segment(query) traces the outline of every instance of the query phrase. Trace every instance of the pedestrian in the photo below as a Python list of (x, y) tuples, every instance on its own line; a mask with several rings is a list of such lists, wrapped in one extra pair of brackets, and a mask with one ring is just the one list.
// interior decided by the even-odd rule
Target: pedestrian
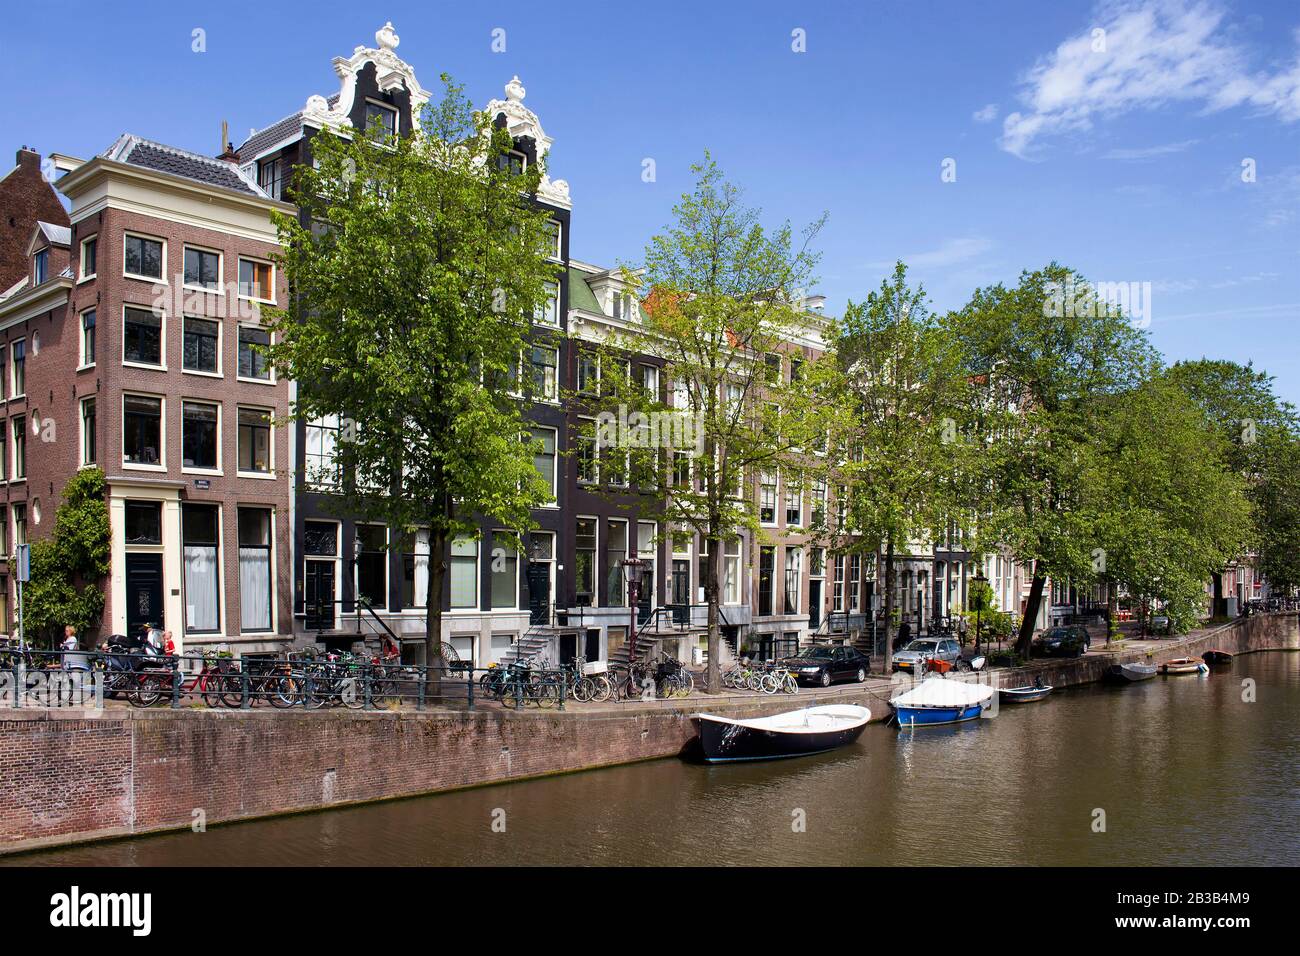
[(966, 644), (968, 624), (967, 620), (964, 616), (960, 616), (958, 620), (958, 632), (960, 644), (964, 647)]
[(66, 625), (64, 631), (64, 639), (60, 647), (65, 652), (75, 651), (79, 649), (79, 641), (76, 634), (76, 628), (72, 625)]
[(169, 629), (163, 632), (163, 653), (167, 656), (173, 656), (175, 653), (175, 646), (172, 633)]

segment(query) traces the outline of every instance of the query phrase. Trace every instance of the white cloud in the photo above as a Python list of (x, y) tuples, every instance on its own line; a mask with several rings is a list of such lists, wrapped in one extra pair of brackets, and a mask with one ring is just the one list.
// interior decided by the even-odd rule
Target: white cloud
[(1131, 161), (1140, 161), (1154, 158), (1160, 156), (1181, 152), (1200, 142), (1199, 138), (1184, 141), (1147, 147), (1131, 148), (1120, 148), (1112, 149), (1103, 154), (1102, 158), (1109, 159)]
[(975, 122), (982, 123), (986, 123), (991, 122), (996, 119), (999, 113), (999, 106), (993, 102), (972, 113), (972, 118)]
[[(1226, 10), (1215, 0), (1108, 0), (1094, 10), (1094, 22), (1041, 59), (1020, 79), (1023, 108), (1004, 117), (1001, 148), (1021, 157), (1029, 155), (1040, 137), (1089, 130), (1097, 120), (1178, 102), (1196, 104), (1208, 112), (1246, 105), (1289, 122), (1300, 120), (1300, 58), (1289, 68), (1270, 75), (1249, 70), (1247, 52), (1227, 38)], [(1094, 34), (1099, 27), (1105, 37)]]
[[(900, 257), (905, 264), (911, 268), (946, 267), (971, 260), (993, 248), (993, 241), (984, 237), (962, 237), (943, 240), (937, 248), (932, 249)], [(892, 269), (895, 264), (892, 260), (868, 263), (870, 269)]]

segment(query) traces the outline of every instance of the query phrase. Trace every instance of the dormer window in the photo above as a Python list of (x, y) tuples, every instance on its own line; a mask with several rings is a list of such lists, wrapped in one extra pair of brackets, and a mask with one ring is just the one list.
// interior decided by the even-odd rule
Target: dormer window
[[(394, 108), (368, 101), (365, 106), (365, 123), (366, 133), (378, 142), (382, 142), (395, 138), (397, 134), (397, 112)], [(378, 130), (373, 129), (378, 124)]]
[(522, 175), (527, 166), (527, 155), (517, 149), (502, 152), (498, 157), (498, 165), (500, 169), (508, 170), (512, 176)]
[(260, 162), (258, 169), (258, 185), (270, 197), (277, 200), (282, 198), (283, 186), (282, 172), (283, 166), (279, 157)]
[(612, 318), (631, 321), (638, 317), (635, 298), (631, 293), (613, 292), (612, 297)]
[(42, 249), (34, 255), (34, 285), (39, 285), (45, 282), (48, 278), (48, 269), (49, 249)]

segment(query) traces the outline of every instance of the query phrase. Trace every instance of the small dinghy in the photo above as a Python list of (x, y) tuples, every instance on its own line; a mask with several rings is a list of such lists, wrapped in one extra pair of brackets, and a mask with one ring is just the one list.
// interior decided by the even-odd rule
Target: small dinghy
[(1208, 672), (1208, 666), (1204, 661), (1194, 658), (1179, 658), (1166, 661), (1159, 665), (1159, 672), (1167, 676), (1175, 676)]
[(1157, 666), (1152, 664), (1145, 664), (1133, 662), (1110, 665), (1106, 674), (1107, 679), (1114, 683), (1126, 684), (1154, 678), (1157, 673)]
[(856, 705), (828, 705), (795, 710), (762, 718), (737, 720), (704, 713), (694, 715), (699, 725), (699, 736), (704, 758), (709, 762), (751, 761), (795, 757), (825, 752), (856, 741), (870, 719), (870, 710)]
[(1054, 686), (1042, 684), (1041, 680), (1032, 685), (999, 688), (999, 695), (1000, 703), (1026, 703), (1041, 700), (1052, 692)]
[(1232, 653), (1217, 649), (1210, 649), (1202, 654), (1202, 659), (1208, 664), (1212, 666), (1230, 664), (1234, 658)]
[(890, 702), (900, 727), (908, 727), (954, 723), (975, 719), (991, 705), (996, 688), (987, 685), (971, 684), (932, 676), (916, 687), (892, 698)]

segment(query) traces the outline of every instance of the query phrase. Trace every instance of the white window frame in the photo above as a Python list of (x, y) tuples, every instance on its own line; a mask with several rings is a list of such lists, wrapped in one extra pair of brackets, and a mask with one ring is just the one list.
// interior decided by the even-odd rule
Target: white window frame
[(77, 402), (79, 446), (78, 453), (79, 468), (95, 467), (98, 463), (97, 461), (88, 461), (86, 454), (87, 444), (85, 426), (85, 407), (88, 402), (94, 402), (96, 415), (96, 438), (98, 438), (101, 432), (99, 421), (99, 406), (97, 394), (82, 396)]
[[(723, 542), (722, 580), (721, 586), (724, 605), (739, 605), (743, 603), (743, 570), (744, 542), (739, 537), (731, 541)], [(729, 550), (734, 546), (736, 550), (733, 555)], [(734, 561), (734, 575), (730, 569)]]
[(559, 494), (559, 474), (558, 463), (560, 454), (559, 443), (559, 429), (555, 427), (539, 425), (531, 425), (529, 432), (530, 441), (535, 440), (536, 436), (532, 433), (544, 431), (549, 432), (554, 436), (554, 449), (552, 456), (550, 481), (554, 496), (546, 503), (545, 507), (557, 507)]
[[(326, 493), (338, 493), (341, 489), (342, 482), (341, 467), (338, 463), (338, 445), (342, 431), (342, 418), (336, 415), (328, 415), (306, 421), (304, 429), (303, 451), (304, 472), (303, 477), (304, 483), (310, 490)], [(333, 468), (339, 471), (338, 481), (327, 483), (313, 477), (311, 467), (318, 456), (311, 456), (308, 450), (310, 446), (306, 434), (313, 429), (334, 434), (334, 449), (331, 460)], [(330, 419), (334, 419), (334, 424), (330, 424)]]
[[(218, 400), (181, 397), (181, 443), (180, 448), (182, 473), (212, 476), (219, 476), (223, 475), (224, 431), (224, 403)], [(217, 408), (217, 452), (215, 469), (211, 469), (184, 465), (184, 436), (185, 418), (184, 413), (186, 404), (202, 405)]]
[(553, 294), (548, 294), (546, 302), (539, 310), (535, 311), (534, 320), (540, 324), (558, 328), (560, 324), (559, 310), (560, 296), (560, 286), (558, 281), (546, 280), (543, 285), (550, 293), (553, 289)]
[[(168, 256), (169, 252), (167, 239), (141, 232), (128, 230), (123, 233), (122, 251), (123, 255), (122, 261), (123, 277), (153, 284), (170, 285), (168, 277)], [(126, 259), (125, 248), (128, 238), (135, 238), (161, 243), (161, 276), (157, 278), (128, 272), (126, 268)]]
[[(225, 295), (224, 273), (224, 252), (218, 249), (212, 248), (185, 241), (182, 245), (182, 266), (181, 270), (182, 288), (208, 295)], [(216, 288), (190, 283), (185, 279), (185, 252), (190, 249), (200, 253), (215, 254), (218, 258), (218, 276)]]
[[(78, 280), (78, 284), (92, 280), (97, 277), (98, 254), (98, 233), (82, 239), (79, 244), (79, 250), (77, 271), (79, 276)], [(89, 243), (94, 243), (96, 248), (96, 272), (85, 273), (86, 252), (86, 248)]]
[[(183, 374), (219, 379), (224, 377), (224, 321), (219, 318), (200, 315), (186, 315), (181, 316), (182, 331), (181, 370)], [(185, 351), (184, 347), (185, 331), (185, 323), (190, 320), (211, 322), (217, 325), (217, 372), (211, 372), (195, 369), (189, 369), (185, 367)]]
[[(21, 337), (10, 341), (8, 349), (8, 357), (9, 377), (8, 385), (9, 399), (14, 400), (25, 397), (26, 371), (26, 337)], [(16, 382), (16, 375), (17, 363), (14, 356), (14, 350), (20, 344), (24, 345), (24, 379), (22, 392), (17, 391)]]
[(482, 584), (481, 577), (482, 543), (480, 539), (469, 535), (460, 535), (451, 539), (448, 544), (449, 549), (454, 545), (456, 540), (461, 538), (471, 541), (475, 547), (474, 568), (474, 600), (472, 606), (457, 606), (451, 603), (450, 592), (453, 557), (449, 550), (448, 557), (447, 576), (449, 591), (449, 614), (456, 615), (479, 614), (482, 602)]
[(268, 378), (264, 379), (253, 377), (247, 377), (239, 374), (239, 350), (240, 346), (239, 333), (243, 328), (255, 329), (266, 332), (268, 336), (268, 344), (274, 344), (274, 335), (270, 330), (259, 323), (247, 322), (239, 322), (236, 328), (236, 381), (265, 386), (275, 386), (277, 377), (274, 366), (268, 361), (267, 367), (269, 374)]
[[(126, 470), (157, 472), (165, 472), (167, 468), (166, 452), (167, 446), (167, 400), (165, 395), (143, 391), (125, 390), (120, 395), (119, 415), (122, 426), (120, 430), (119, 453), (122, 468)], [(160, 403), (159, 441), (159, 465), (128, 462), (125, 457), (125, 401), (130, 396), (158, 399)]]
[[(493, 580), (491, 575), (495, 573), (490, 568), (489, 585), (487, 599), (488, 613), (517, 613), (519, 609), (521, 588), (520, 584), (521, 566), (525, 559), (525, 550), (522, 543), (514, 545), (515, 555), (515, 571), (513, 587), (514, 603), (506, 607), (495, 607), (492, 591)], [(493, 552), (498, 546), (498, 535), (508, 539), (509, 533), (506, 529), (492, 528), (492, 535)]]
[[(168, 335), (167, 330), (168, 324), (166, 312), (149, 307), (132, 303), (123, 303), (122, 308), (121, 339), (122, 357), (122, 366), (125, 367), (164, 372), (168, 371), (167, 358)], [(126, 312), (129, 308), (142, 312), (148, 312), (158, 316), (160, 321), (160, 364), (157, 365), (127, 360), (125, 343), (126, 321)]]
[[(237, 258), (236, 285), (237, 297), (243, 300), (274, 305), (276, 301), (277, 268), (275, 263), (263, 258), (241, 254)], [(239, 267), (244, 261), (269, 266), (270, 270), (269, 298), (247, 295), (242, 292)]]
[[(77, 313), (78, 333), (78, 361), (77, 372), (96, 367), (98, 358), (98, 345), (99, 341), (98, 334), (98, 305), (83, 309)], [(95, 343), (96, 351), (95, 360), (88, 363), (85, 362), (87, 337), (84, 323), (86, 314), (94, 313), (96, 320), (96, 332)]]
[[(236, 411), (236, 475), (241, 478), (249, 478), (263, 480), (275, 480), (277, 476), (277, 466), (275, 450), (276, 438), (276, 428), (274, 423), (275, 413), (274, 408), (248, 403), (237, 403)], [(268, 429), (268, 442), (269, 470), (265, 472), (253, 472), (240, 469), (239, 449), (239, 410), (246, 410), (264, 412), (269, 416)]]

